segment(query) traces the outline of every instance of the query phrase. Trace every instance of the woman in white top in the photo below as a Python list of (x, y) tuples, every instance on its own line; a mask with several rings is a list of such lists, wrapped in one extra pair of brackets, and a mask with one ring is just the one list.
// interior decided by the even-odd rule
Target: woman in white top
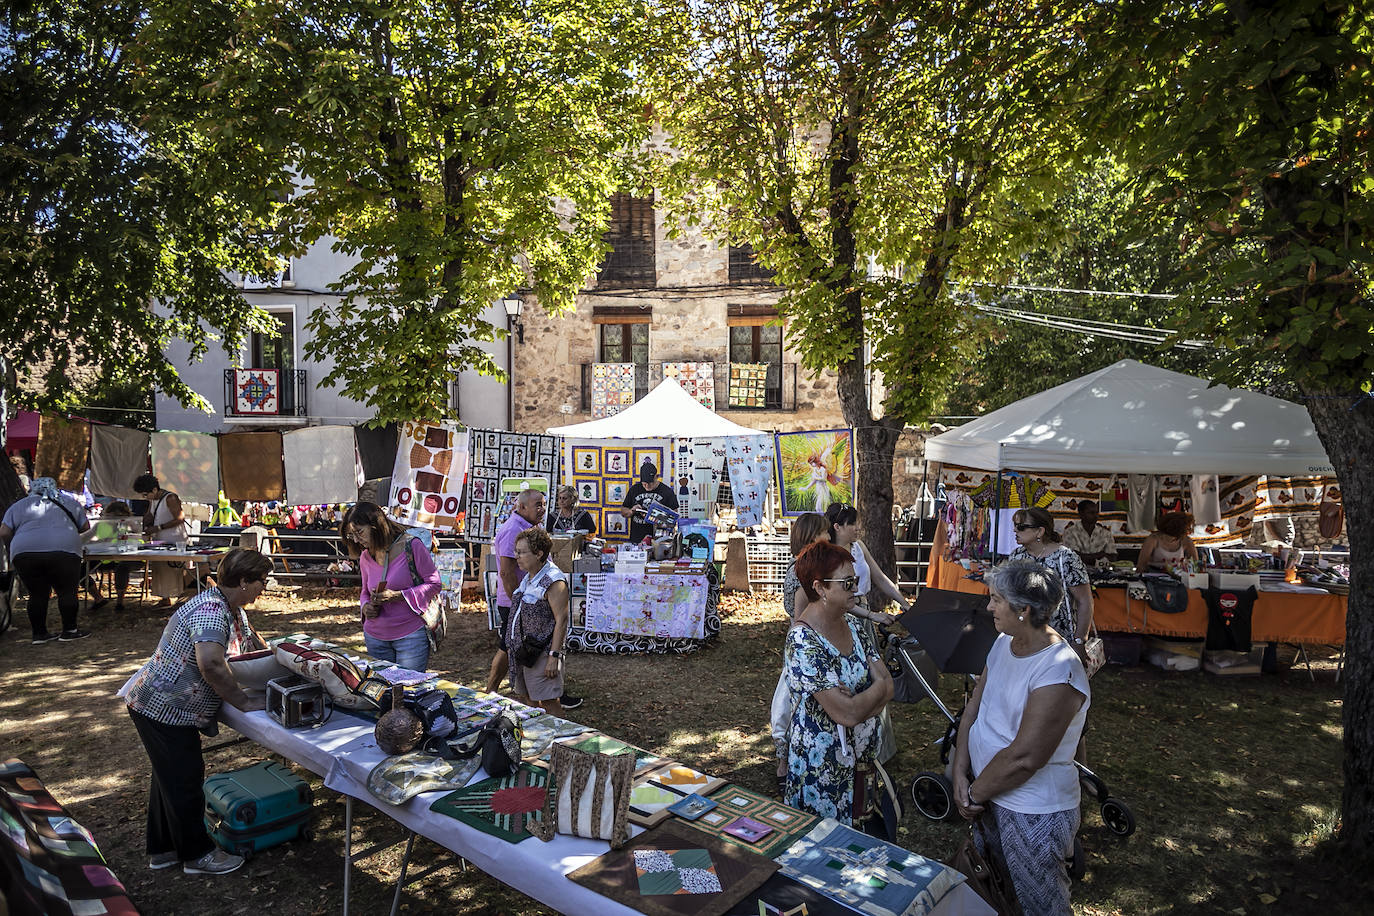
[[(148, 501), (149, 507), (143, 518), (146, 537), (152, 541), (169, 542), (184, 549), (189, 535), (189, 526), (185, 518), (182, 503), (177, 494), (162, 489), (158, 478), (151, 474), (143, 474), (134, 481), (133, 488), (139, 497)], [(157, 607), (168, 607), (186, 588), (185, 570), (187, 566), (185, 562), (150, 562), (152, 592), (160, 597)]]
[(1074, 758), (1090, 703), (1088, 679), (1079, 657), (1049, 622), (1064, 596), (1064, 586), (1056, 572), (1030, 559), (1010, 560), (989, 573), (990, 605), (1000, 634), (989, 653), (986, 667), (961, 718), (954, 765), (954, 798), (960, 814), (969, 821), (981, 816), (984, 829), (976, 833), (980, 847), (1004, 866), (1025, 916), (1071, 916), (1068, 863), (1079, 824), (1080, 789)]
[(910, 610), (910, 604), (891, 580), (871, 559), (866, 547), (859, 539), (859, 529), (856, 507), (843, 503), (835, 503), (830, 505), (825, 514), (830, 523), (831, 541), (851, 553), (856, 575), (859, 579), (858, 594), (864, 604), (850, 612), (880, 624), (889, 624), (896, 621), (896, 615), (873, 611), (869, 607), (878, 596), (895, 602), (903, 611)]
[(1159, 521), (1156, 529), (1146, 539), (1141, 548), (1137, 563), (1137, 572), (1168, 571), (1180, 561), (1185, 559), (1195, 565), (1198, 560), (1197, 548), (1188, 536), (1193, 524), (1191, 517), (1184, 512), (1165, 514)]

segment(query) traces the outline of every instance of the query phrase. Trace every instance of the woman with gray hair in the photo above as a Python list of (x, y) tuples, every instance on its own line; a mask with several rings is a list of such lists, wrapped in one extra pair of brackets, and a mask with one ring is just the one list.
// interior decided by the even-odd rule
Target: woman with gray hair
[(1009, 877), (1025, 916), (1071, 915), (1068, 864), (1079, 823), (1080, 788), (1074, 758), (1090, 703), (1088, 678), (1079, 657), (1051, 625), (1051, 618), (1063, 600), (1065, 587), (1057, 572), (1029, 559), (1007, 561), (987, 575), (991, 609), (999, 634), (960, 722), (954, 767), (954, 798), (961, 815), (970, 821), (982, 817), (983, 830), (976, 832), (984, 854), (993, 856)]

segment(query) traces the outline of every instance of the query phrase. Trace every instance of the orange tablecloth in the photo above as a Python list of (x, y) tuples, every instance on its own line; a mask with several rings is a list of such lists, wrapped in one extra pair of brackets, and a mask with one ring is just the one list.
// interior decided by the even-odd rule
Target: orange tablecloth
[[(1260, 591), (1253, 610), (1252, 637), (1253, 641), (1333, 645), (1344, 645), (1347, 597), (1329, 594), (1295, 594)], [(1190, 590), (1188, 607), (1184, 612), (1169, 614), (1153, 611), (1146, 602), (1130, 600), (1124, 588), (1102, 588), (1097, 590), (1094, 606), (1094, 620), (1098, 628), (1105, 631), (1134, 632), (1162, 636), (1202, 638), (1206, 636), (1208, 616), (1206, 603), (1199, 590)], [(981, 594), (988, 592), (984, 583), (967, 579), (968, 572), (960, 564), (937, 558), (932, 559), (926, 582), (927, 587)]]

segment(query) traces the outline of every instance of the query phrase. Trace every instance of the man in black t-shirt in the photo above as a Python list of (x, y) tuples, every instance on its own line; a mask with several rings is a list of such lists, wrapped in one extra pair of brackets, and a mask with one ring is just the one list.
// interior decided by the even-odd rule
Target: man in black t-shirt
[(621, 515), (630, 520), (629, 529), (629, 539), (631, 543), (636, 544), (653, 535), (653, 526), (646, 521), (644, 512), (635, 512), (636, 509), (647, 510), (652, 504), (660, 504), (675, 511), (679, 508), (678, 500), (671, 488), (659, 480), (657, 467), (651, 462), (646, 462), (640, 467), (639, 482), (631, 487), (622, 504)]

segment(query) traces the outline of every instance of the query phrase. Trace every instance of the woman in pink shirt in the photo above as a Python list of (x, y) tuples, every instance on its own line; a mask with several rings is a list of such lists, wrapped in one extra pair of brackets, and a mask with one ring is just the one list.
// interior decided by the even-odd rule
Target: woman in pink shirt
[(376, 504), (363, 502), (346, 511), (340, 530), (351, 552), (357, 551), (362, 582), (361, 605), (364, 640), (368, 653), (376, 659), (394, 662), (402, 667), (425, 672), (429, 661), (430, 645), (423, 617), (424, 610), (440, 591), (440, 578), (430, 552), (420, 540), (408, 534)]

